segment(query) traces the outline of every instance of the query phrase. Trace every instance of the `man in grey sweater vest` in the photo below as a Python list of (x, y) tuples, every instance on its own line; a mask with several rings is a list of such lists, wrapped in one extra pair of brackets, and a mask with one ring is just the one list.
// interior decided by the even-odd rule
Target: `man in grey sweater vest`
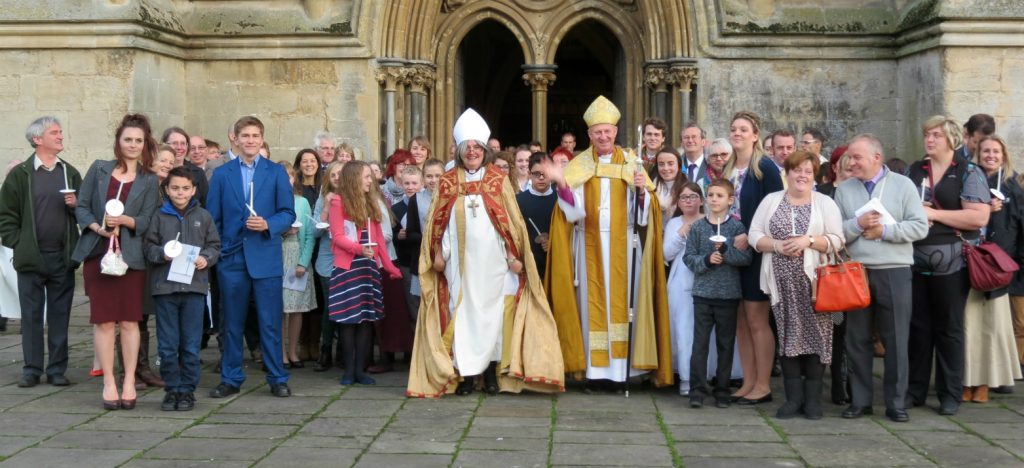
[[(912, 243), (925, 237), (928, 231), (928, 223), (917, 189), (908, 178), (890, 171), (885, 167), (881, 142), (872, 134), (861, 134), (850, 140), (847, 155), (853, 176), (837, 186), (835, 198), (843, 216), (847, 247), (853, 259), (862, 262), (867, 270), (872, 303), (868, 309), (847, 313), (846, 349), (848, 354), (853, 403), (841, 414), (845, 418), (855, 418), (872, 413), (872, 370), (873, 348), (871, 326), (876, 321), (886, 352), (884, 360), (884, 397), (887, 417), (896, 422), (909, 422), (904, 401), (908, 386), (908, 349), (911, 302), (913, 251)], [(865, 212), (858, 216), (856, 212), (873, 198), (877, 198), (891, 219), (876, 211)]]

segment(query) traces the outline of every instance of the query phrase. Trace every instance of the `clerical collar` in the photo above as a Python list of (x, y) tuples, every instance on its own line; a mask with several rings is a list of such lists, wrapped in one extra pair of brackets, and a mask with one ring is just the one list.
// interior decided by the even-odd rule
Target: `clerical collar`
[(545, 196), (550, 195), (554, 192), (552, 187), (553, 186), (549, 185), (547, 190), (546, 191), (542, 193), (535, 190), (535, 188), (531, 185), (528, 189), (529, 193), (530, 193), (537, 196)]

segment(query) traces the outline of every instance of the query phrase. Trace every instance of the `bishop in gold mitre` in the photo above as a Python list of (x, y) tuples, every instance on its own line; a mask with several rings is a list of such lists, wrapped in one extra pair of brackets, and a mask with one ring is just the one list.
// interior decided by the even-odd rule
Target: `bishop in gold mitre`
[[(600, 95), (583, 114), (592, 146), (577, 155), (562, 171), (552, 163), (545, 169), (553, 183), (557, 184), (558, 208), (552, 215), (548, 269), (545, 285), (555, 318), (566, 372), (589, 381), (600, 380), (623, 382), (629, 377), (650, 373), (657, 386), (671, 385), (673, 380), (666, 284), (662, 247), (661, 214), (657, 204), (653, 185), (635, 154), (626, 152), (615, 144), (620, 113), (612, 102)], [(627, 371), (631, 274), (636, 292), (631, 366)], [(638, 229), (640, 244), (632, 242)]]

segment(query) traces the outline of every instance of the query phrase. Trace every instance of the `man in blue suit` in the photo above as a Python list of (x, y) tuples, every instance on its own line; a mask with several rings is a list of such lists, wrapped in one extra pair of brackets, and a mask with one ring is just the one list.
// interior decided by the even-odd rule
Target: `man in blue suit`
[(264, 125), (256, 117), (249, 116), (239, 119), (234, 126), (239, 157), (214, 170), (206, 205), (216, 224), (222, 240), (222, 252), (217, 271), (219, 286), (226, 294), (221, 294), (221, 307), (224, 341), (220, 384), (209, 393), (212, 398), (221, 398), (237, 393), (246, 377), (242, 369), (243, 351), (242, 335), (250, 300), (256, 305), (263, 359), (268, 371), (266, 377), (272, 394), (279, 397), (289, 397), (291, 392), (287, 384), (289, 374), (284, 370), (281, 342), (283, 304), (282, 293), (283, 266), (281, 236), (295, 222), (294, 201), (287, 174), (282, 166), (260, 156), (259, 151), (263, 143)]

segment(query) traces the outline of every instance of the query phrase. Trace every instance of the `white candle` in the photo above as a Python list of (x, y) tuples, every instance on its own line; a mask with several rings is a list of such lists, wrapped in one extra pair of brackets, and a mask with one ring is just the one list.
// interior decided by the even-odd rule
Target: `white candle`
[(1001, 166), (998, 171), (997, 180), (997, 185), (996, 189), (997, 191), (1001, 191), (1001, 186), (1002, 174), (1003, 170)]
[(119, 200), (121, 195), (124, 183), (122, 180), (119, 184), (118, 190), (116, 195), (115, 198), (115, 199)]
[(531, 218), (526, 218), (533, 227), (539, 236), (540, 235), (542, 234), (538, 227), (537, 226)]
[(250, 202), (249, 204), (250, 208), (250, 212), (251, 210), (254, 214), (254, 184), (251, 180), (249, 184), (250, 198)]
[(721, 216), (720, 215), (718, 219), (717, 232), (717, 236), (721, 236), (721, 225), (723, 221)]
[(66, 164), (64, 164), (62, 168), (64, 176), (65, 185), (65, 189), (66, 191), (70, 191), (69, 183)]
[(372, 244), (372, 236), (370, 226), (371, 219), (368, 217), (366, 225), (367, 234), (368, 244)]
[(920, 187), (921, 198), (922, 202), (925, 201), (925, 179), (922, 179)]

